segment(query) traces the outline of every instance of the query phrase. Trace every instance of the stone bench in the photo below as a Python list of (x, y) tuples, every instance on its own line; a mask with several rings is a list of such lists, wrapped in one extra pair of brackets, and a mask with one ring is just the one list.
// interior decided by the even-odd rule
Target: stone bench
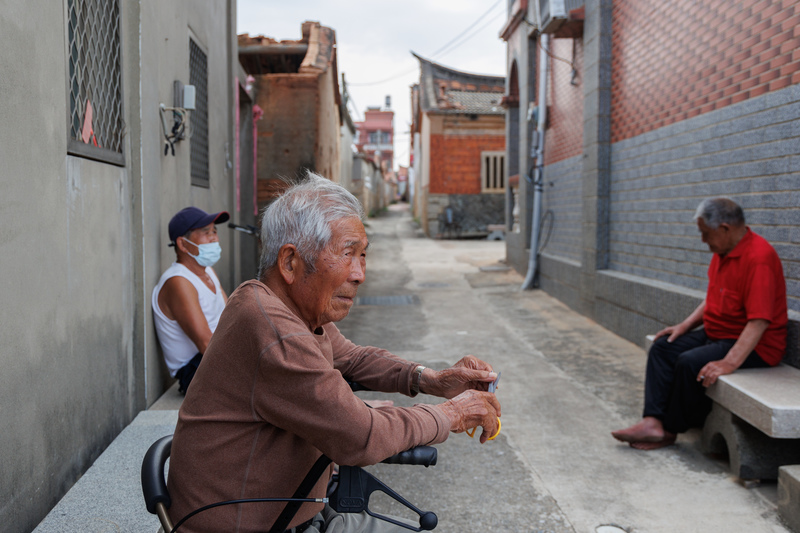
[(728, 452), (732, 472), (744, 480), (759, 479), (777, 479), (779, 467), (789, 464), (800, 464), (800, 370), (784, 363), (772, 368), (744, 369), (719, 378), (718, 382), (707, 390), (707, 395), (715, 402), (703, 428), (703, 445), (705, 450), (712, 453)]
[(489, 224), (486, 229), (491, 233), (487, 236), (487, 240), (504, 240), (506, 228), (505, 224)]
[[(755, 369), (741, 369), (729, 375), (721, 376), (716, 383), (707, 390), (707, 394), (713, 401), (713, 407), (704, 425), (702, 442), (704, 450), (709, 453), (728, 453), (732, 472), (743, 480), (778, 479), (780, 466), (800, 464), (800, 370), (794, 366), (783, 363), (775, 367)], [(796, 335), (790, 335), (789, 353), (795, 353), (793, 339)], [(648, 334), (645, 344), (647, 350), (652, 343), (654, 336)]]
[[(786, 362), (771, 368), (739, 370), (732, 374), (720, 377), (715, 385), (709, 387), (707, 394), (713, 401), (713, 407), (704, 425), (702, 443), (705, 451), (711, 453), (728, 453), (731, 470), (749, 486), (748, 480), (778, 479), (778, 511), (785, 522), (795, 531), (800, 531), (800, 371), (797, 367), (798, 349), (798, 320), (790, 320), (788, 345)], [(644, 345), (648, 352), (654, 336), (649, 334)]]
[(784, 363), (772, 368), (746, 369), (719, 378), (718, 382), (709, 388), (706, 394), (714, 400), (712, 410), (703, 426), (703, 446), (706, 451), (719, 453), (728, 450), (731, 470), (748, 484), (746, 480), (778, 479), (778, 512), (794, 531), (800, 531), (800, 370)]

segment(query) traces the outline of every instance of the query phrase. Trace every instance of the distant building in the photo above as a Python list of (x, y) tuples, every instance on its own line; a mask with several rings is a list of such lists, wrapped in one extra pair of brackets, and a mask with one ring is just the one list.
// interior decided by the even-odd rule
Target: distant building
[(349, 96), (343, 74), (341, 87), (342, 91), (340, 109), (340, 115), (342, 119), (340, 151), (340, 184), (353, 194), (363, 203), (363, 186), (362, 182), (354, 179), (354, 166), (356, 161), (357, 153), (355, 142), (355, 138), (357, 130), (350, 114), (348, 107)]
[(397, 183), (397, 194), (398, 198), (404, 201), (409, 201), (408, 187), (409, 167), (403, 166), (399, 166), (396, 177)]
[(464, 236), (488, 234), (488, 225), (505, 224), (505, 195), (507, 176), (505, 161), (505, 110), (501, 105), (505, 83), (504, 77), (466, 73), (443, 66), (415, 55), (420, 63), (420, 82), (411, 88), (412, 108), (412, 145), (414, 213), (421, 221), (424, 231), (430, 236)]
[(258, 134), (257, 171), (257, 200), (259, 208), (263, 208), (283, 186), (282, 177), (295, 178), (303, 175), (307, 168), (339, 183), (341, 170), (340, 157), (342, 129), (341, 100), (338, 80), (335, 31), (316, 22), (302, 23), (302, 39), (294, 41), (279, 41), (265, 36), (250, 37), (247, 33), (238, 36), (240, 62), (246, 71), (255, 78), (255, 102), (263, 111), (263, 117), (257, 122)]
[(393, 124), (394, 112), (390, 108), (390, 97), (386, 96), (386, 108), (374, 107), (368, 107), (363, 122), (355, 122), (357, 130), (356, 146), (358, 151), (375, 160), (380, 164), (385, 162), (386, 169), (391, 170), (393, 166), (394, 149), (393, 145), (394, 137), (394, 128)]

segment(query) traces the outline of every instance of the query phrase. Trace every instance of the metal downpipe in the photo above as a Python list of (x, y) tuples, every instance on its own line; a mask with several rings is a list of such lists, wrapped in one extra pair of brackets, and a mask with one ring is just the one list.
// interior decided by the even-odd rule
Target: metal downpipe
[(528, 177), (534, 188), (531, 228), (530, 251), (527, 274), (520, 289), (526, 290), (535, 288), (535, 280), (538, 269), (538, 252), (542, 202), (543, 186), (543, 173), (544, 165), (543, 161), (544, 149), (545, 129), (547, 114), (547, 78), (549, 66), (549, 57), (547, 50), (549, 43), (549, 35), (540, 33), (540, 51), (538, 85), (538, 99), (537, 128), (531, 142), (531, 158), (535, 158), (535, 164), (532, 168), (532, 176)]

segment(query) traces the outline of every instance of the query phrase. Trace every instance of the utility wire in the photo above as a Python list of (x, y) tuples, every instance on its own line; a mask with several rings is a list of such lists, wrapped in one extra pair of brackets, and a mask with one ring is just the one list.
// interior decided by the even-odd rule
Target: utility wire
[(357, 83), (349, 83), (350, 86), (360, 86), (358, 87), (377, 85), (385, 83), (396, 79), (406, 75), (417, 71), (419, 69), (415, 66), (414, 68), (404, 72), (402, 72), (385, 79), (373, 82)]
[(496, 2), (474, 22), (464, 30), (439, 49), (432, 53), (430, 57), (435, 57), (446, 49), (470, 30), (478, 24), (499, 4), (504, 0), (499, 0)]
[[(440, 54), (478, 24), (484, 20), (486, 16), (500, 4), (504, 0), (498, 0), (494, 4), (475, 21), (464, 30), (428, 57), (432, 58)], [(348, 83), (349, 86), (360, 86), (358, 87), (377, 85), (388, 82), (417, 71), (418, 67), (415, 66), (414, 68), (381, 80), (372, 82), (356, 83)], [(504, 14), (502, 9), (496, 16), (478, 30), (469, 36), (456, 46), (450, 49), (447, 53), (451, 52), (466, 42), (472, 37), (491, 23), (501, 14)]]
[(505, 15), (502, 11), (497, 13), (494, 17), (488, 20), (484, 25), (480, 27), (471, 34), (467, 36), (454, 46), (448, 50), (444, 52), (438, 55), (445, 55), (455, 50), (475, 36), (481, 32), (487, 27), (492, 24), (502, 15)]

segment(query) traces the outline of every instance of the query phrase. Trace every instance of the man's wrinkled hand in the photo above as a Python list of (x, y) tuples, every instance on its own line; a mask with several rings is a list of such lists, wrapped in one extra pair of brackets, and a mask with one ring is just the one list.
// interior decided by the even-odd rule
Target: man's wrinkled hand
[(425, 372), (421, 378), (421, 390), (426, 393), (450, 399), (468, 390), (476, 390), (487, 391), (490, 383), (494, 381), (497, 376), (490, 365), (471, 355), (468, 355), (449, 368), (438, 371)]
[(679, 325), (670, 326), (661, 330), (656, 333), (654, 340), (666, 335), (668, 337), (666, 341), (670, 343), (687, 332), (687, 328), (681, 324), (677, 324)]
[(485, 443), (489, 437), (497, 434), (499, 429), (499, 418), (501, 414), (500, 404), (495, 394), (482, 391), (468, 390), (438, 406), (451, 421), (450, 432), (460, 433), (479, 426), (483, 429), (480, 438), (480, 443)]
[(696, 379), (706, 388), (714, 384), (720, 376), (733, 373), (738, 367), (728, 362), (724, 360), (713, 361), (706, 364), (700, 371)]

